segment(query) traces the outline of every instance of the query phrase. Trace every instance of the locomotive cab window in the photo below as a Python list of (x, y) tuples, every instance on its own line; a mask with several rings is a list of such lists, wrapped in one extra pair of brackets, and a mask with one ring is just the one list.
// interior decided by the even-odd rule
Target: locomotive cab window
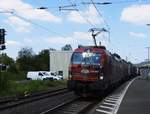
[(73, 64), (81, 64), (82, 60), (83, 60), (82, 53), (76, 52), (77, 53), (73, 53), (72, 58), (71, 60)]
[(95, 64), (93, 65), (98, 64), (99, 64), (100, 60), (100, 54), (98, 53), (90, 53), (84, 52), (82, 53), (74, 53), (72, 57), (72, 63), (75, 64)]

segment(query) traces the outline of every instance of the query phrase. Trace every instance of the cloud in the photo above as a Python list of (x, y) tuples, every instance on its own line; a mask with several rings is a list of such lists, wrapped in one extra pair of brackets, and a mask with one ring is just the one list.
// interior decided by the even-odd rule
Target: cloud
[[(80, 42), (83, 43), (87, 43), (87, 42), (91, 45), (93, 45), (93, 39), (91, 33), (92, 32), (74, 32), (72, 36), (72, 37), (78, 41), (80, 44)], [(103, 43), (101, 44), (106, 44), (107, 41), (108, 43), (108, 33), (105, 33), (103, 32), (97, 36), (96, 37), (97, 43), (101, 41)]]
[[(93, 42), (93, 40), (90, 32), (76, 32), (72, 33), (72, 35), (67, 37), (55, 37), (45, 38), (45, 42), (50, 44), (51, 45), (55, 45), (53, 44), (57, 45), (61, 45), (62, 46), (66, 44), (70, 44), (75, 48), (79, 45), (94, 45)], [(108, 45), (108, 40), (107, 38), (103, 38), (107, 36), (106, 33), (102, 33), (102, 34), (95, 38), (97, 39), (97, 44), (100, 40), (103, 46), (104, 44), (105, 46)]]
[[(60, 18), (56, 16), (50, 12), (46, 10), (40, 10), (36, 8), (35, 8), (31, 5), (22, 1), (23, 0), (1, 0), (0, 5), (0, 11), (13, 11), (16, 15), (20, 15), (19, 16), (32, 21), (36, 21), (51, 22), (60, 23), (62, 21), (61, 18)], [(4, 21), (6, 22), (12, 26), (15, 26), (16, 31), (21, 32), (27, 32), (29, 28), (31, 25), (27, 22), (18, 17), (16, 17), (16, 16), (12, 14), (13, 15), (9, 14), (5, 14), (9, 17)]]
[(14, 16), (10, 16), (9, 18), (8, 16), (8, 19), (4, 21), (6, 23), (10, 25), (14, 28), (15, 28), (16, 31), (21, 32), (29, 32), (29, 27), (30, 29), (31, 25), (30, 23), (20, 19), (20, 18)]
[(65, 37), (67, 38), (63, 37), (49, 37), (51, 38), (46, 38), (45, 41), (51, 44), (58, 44), (56, 45), (61, 44), (59, 45), (66, 44), (72, 44), (73, 43), (73, 39), (70, 37)]
[(97, 12), (93, 5), (90, 5), (88, 9), (85, 11), (80, 11), (80, 13), (76, 11), (71, 11), (69, 15), (67, 17), (68, 20), (74, 22), (84, 24), (90, 23), (95, 24), (101, 24), (102, 23), (102, 19), (99, 17)]
[(30, 38), (25, 38), (24, 41), (26, 43), (31, 43), (29, 44), (33, 43), (33, 40), (29, 39)]
[(60, 44), (58, 45), (72, 44), (73, 45), (74, 44), (78, 44), (85, 43), (93, 41), (92, 40), (90, 33), (86, 32), (74, 32), (71, 36), (63, 37), (54, 37), (46, 38), (45, 41), (51, 44), (58, 44), (56, 45)]
[(139, 33), (133, 32), (129, 32), (129, 35), (134, 38), (145, 38), (147, 36), (143, 33)]
[(20, 46), (21, 45), (20, 42), (13, 40), (7, 40), (6, 43), (7, 46)]
[(91, 40), (92, 39), (91, 34), (90, 32), (74, 32), (73, 34), (73, 38), (77, 39), (78, 40)]
[(121, 19), (123, 21), (139, 25), (144, 25), (148, 23), (150, 23), (150, 4), (146, 4), (144, 5), (133, 5), (129, 7), (123, 9), (121, 16), (120, 20)]
[(0, 7), (0, 9), (8, 10), (12, 10), (11, 9), (15, 11), (15, 13), (16, 13), (21, 16), (25, 18), (30, 19), (42, 21), (55, 22), (61, 22), (61, 19), (58, 17), (52, 14), (52, 13), (45, 10), (43, 10), (35, 9), (32, 5), (25, 3), (21, 0), (1, 0)]

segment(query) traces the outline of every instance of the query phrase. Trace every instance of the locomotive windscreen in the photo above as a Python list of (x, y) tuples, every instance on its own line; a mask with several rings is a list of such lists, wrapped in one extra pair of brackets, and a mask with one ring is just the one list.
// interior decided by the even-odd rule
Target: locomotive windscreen
[(78, 52), (74, 52), (72, 56), (71, 62), (73, 63), (71, 64), (83, 64), (96, 65), (100, 63), (100, 54), (98, 53), (93, 53), (89, 52), (91, 53), (87, 52), (80, 53)]

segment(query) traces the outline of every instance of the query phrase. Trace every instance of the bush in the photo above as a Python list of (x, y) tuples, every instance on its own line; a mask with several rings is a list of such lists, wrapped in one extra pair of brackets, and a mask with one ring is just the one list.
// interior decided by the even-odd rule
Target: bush
[(8, 88), (8, 80), (6, 76), (2, 74), (4, 73), (2, 72), (1, 71), (0, 78), (0, 91)]
[(62, 80), (63, 81), (53, 81), (45, 80), (47, 81), (38, 80), (26, 81), (28, 80), (24, 81), (10, 81), (12, 80), (8, 81), (7, 88), (8, 89), (3, 89), (0, 95), (11, 95), (20, 96), (24, 96), (24, 95), (33, 93), (38, 91), (50, 89), (54, 90), (55, 89), (66, 87), (66, 81)]
[(13, 73), (8, 71), (4, 71), (6, 72), (2, 72), (1, 76), (2, 74), (2, 77), (4, 77), (8, 80), (15, 80), (13, 81), (25, 80), (26, 78), (26, 73), (24, 72)]

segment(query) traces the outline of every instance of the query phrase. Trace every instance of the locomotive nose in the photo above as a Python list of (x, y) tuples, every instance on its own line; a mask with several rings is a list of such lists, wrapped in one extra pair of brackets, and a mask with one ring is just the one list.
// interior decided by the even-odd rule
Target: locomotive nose
[(99, 76), (100, 74), (101, 72), (102, 74), (102, 66), (100, 64), (92, 65), (82, 64), (81, 67), (81, 75), (88, 76)]

